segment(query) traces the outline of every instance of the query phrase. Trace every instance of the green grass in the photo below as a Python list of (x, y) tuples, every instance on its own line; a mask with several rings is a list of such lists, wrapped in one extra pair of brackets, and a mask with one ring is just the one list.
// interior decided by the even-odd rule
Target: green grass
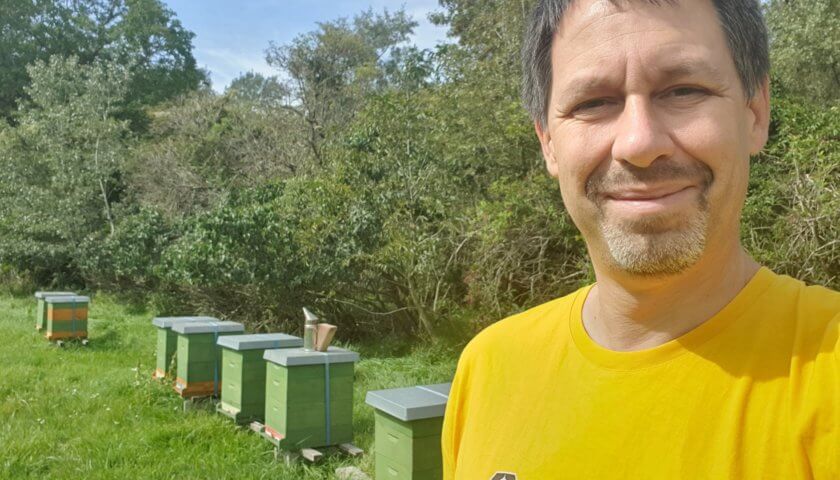
[(373, 411), (363, 403), (366, 390), (450, 381), (455, 369), (457, 350), (445, 347), (397, 345), (393, 342), (374, 345), (341, 345), (359, 351), (363, 357), (356, 370), (354, 417), (355, 443), (367, 453), (356, 459), (331, 453), (325, 461), (314, 466), (298, 462), (289, 465), (274, 459), (273, 446), (248, 429), (234, 426), (230, 420), (213, 412), (210, 405), (184, 413), (182, 401), (169, 386), (151, 379), (154, 368), (155, 329), (150, 322), (153, 313), (128, 308), (105, 296), (95, 297), (91, 305), (88, 348), (72, 344), (58, 349), (34, 330), (35, 299), (0, 295), (0, 478), (87, 478), (170, 478), (331, 479), (337, 466), (356, 465), (373, 477)]

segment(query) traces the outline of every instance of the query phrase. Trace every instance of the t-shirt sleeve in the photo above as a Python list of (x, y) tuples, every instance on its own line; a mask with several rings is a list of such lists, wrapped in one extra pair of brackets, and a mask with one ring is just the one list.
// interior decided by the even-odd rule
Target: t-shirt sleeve
[(463, 432), (466, 414), (468, 410), (467, 400), (469, 396), (470, 379), (472, 370), (472, 359), (471, 350), (468, 345), (460, 357), (447, 402), (441, 439), (443, 475), (443, 480), (455, 480), (456, 468), (458, 461), (459, 448)]

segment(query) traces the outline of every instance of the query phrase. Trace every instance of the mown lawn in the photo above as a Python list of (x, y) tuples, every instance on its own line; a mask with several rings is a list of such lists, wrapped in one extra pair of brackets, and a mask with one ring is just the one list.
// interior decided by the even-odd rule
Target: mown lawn
[(87, 478), (168, 478), (331, 479), (337, 466), (356, 465), (372, 476), (373, 411), (363, 403), (366, 390), (450, 381), (459, 352), (449, 347), (397, 345), (394, 341), (375, 345), (339, 345), (359, 351), (363, 357), (356, 369), (354, 417), (355, 444), (367, 452), (363, 457), (353, 459), (337, 454), (314, 466), (299, 462), (289, 465), (274, 459), (273, 446), (249, 430), (235, 426), (226, 418), (214, 413), (210, 406), (184, 413), (181, 400), (168, 386), (151, 379), (154, 364), (155, 330), (150, 322), (153, 313), (130, 308), (106, 296), (96, 296), (91, 304), (89, 333), (91, 346), (52, 347), (34, 328), (35, 301), (31, 298), (0, 296), (0, 478)]

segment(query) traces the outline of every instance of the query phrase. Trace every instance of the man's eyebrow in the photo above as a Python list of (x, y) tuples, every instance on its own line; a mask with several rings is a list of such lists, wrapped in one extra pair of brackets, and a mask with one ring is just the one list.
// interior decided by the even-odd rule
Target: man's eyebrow
[(615, 81), (600, 76), (587, 74), (583, 74), (572, 77), (562, 87), (560, 99), (572, 99), (596, 91), (610, 89), (615, 87)]
[(724, 77), (717, 68), (705, 62), (694, 60), (684, 60), (659, 69), (657, 73), (659, 78), (666, 80), (696, 76), (698, 75), (705, 76), (715, 81), (721, 81)]
[[(690, 59), (685, 59), (651, 71), (657, 81), (672, 81), (692, 77), (701, 77), (721, 84), (724, 77), (718, 69), (706, 62)], [(586, 72), (578, 75), (573, 76), (563, 83), (560, 97), (570, 99), (596, 91), (616, 88), (615, 80)]]

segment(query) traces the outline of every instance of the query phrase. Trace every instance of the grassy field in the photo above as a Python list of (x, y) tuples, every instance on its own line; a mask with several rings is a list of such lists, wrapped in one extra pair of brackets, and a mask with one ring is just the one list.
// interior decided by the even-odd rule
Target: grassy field
[(35, 303), (33, 298), (0, 296), (0, 478), (20, 479), (31, 478), (162, 478), (329, 479), (338, 466), (355, 465), (372, 475), (373, 412), (363, 403), (366, 390), (450, 381), (455, 367), (458, 351), (445, 347), (386, 344), (374, 345), (340, 345), (360, 352), (362, 359), (356, 370), (354, 420), (356, 445), (367, 451), (363, 457), (354, 459), (335, 454), (316, 466), (299, 463), (289, 465), (274, 459), (273, 447), (253, 432), (233, 425), (228, 419), (212, 412), (210, 406), (184, 413), (182, 402), (169, 386), (150, 379), (154, 366), (155, 330), (150, 321), (152, 313), (129, 308), (105, 296), (95, 297), (91, 306), (88, 347), (75, 346), (55, 347), (34, 330)]

